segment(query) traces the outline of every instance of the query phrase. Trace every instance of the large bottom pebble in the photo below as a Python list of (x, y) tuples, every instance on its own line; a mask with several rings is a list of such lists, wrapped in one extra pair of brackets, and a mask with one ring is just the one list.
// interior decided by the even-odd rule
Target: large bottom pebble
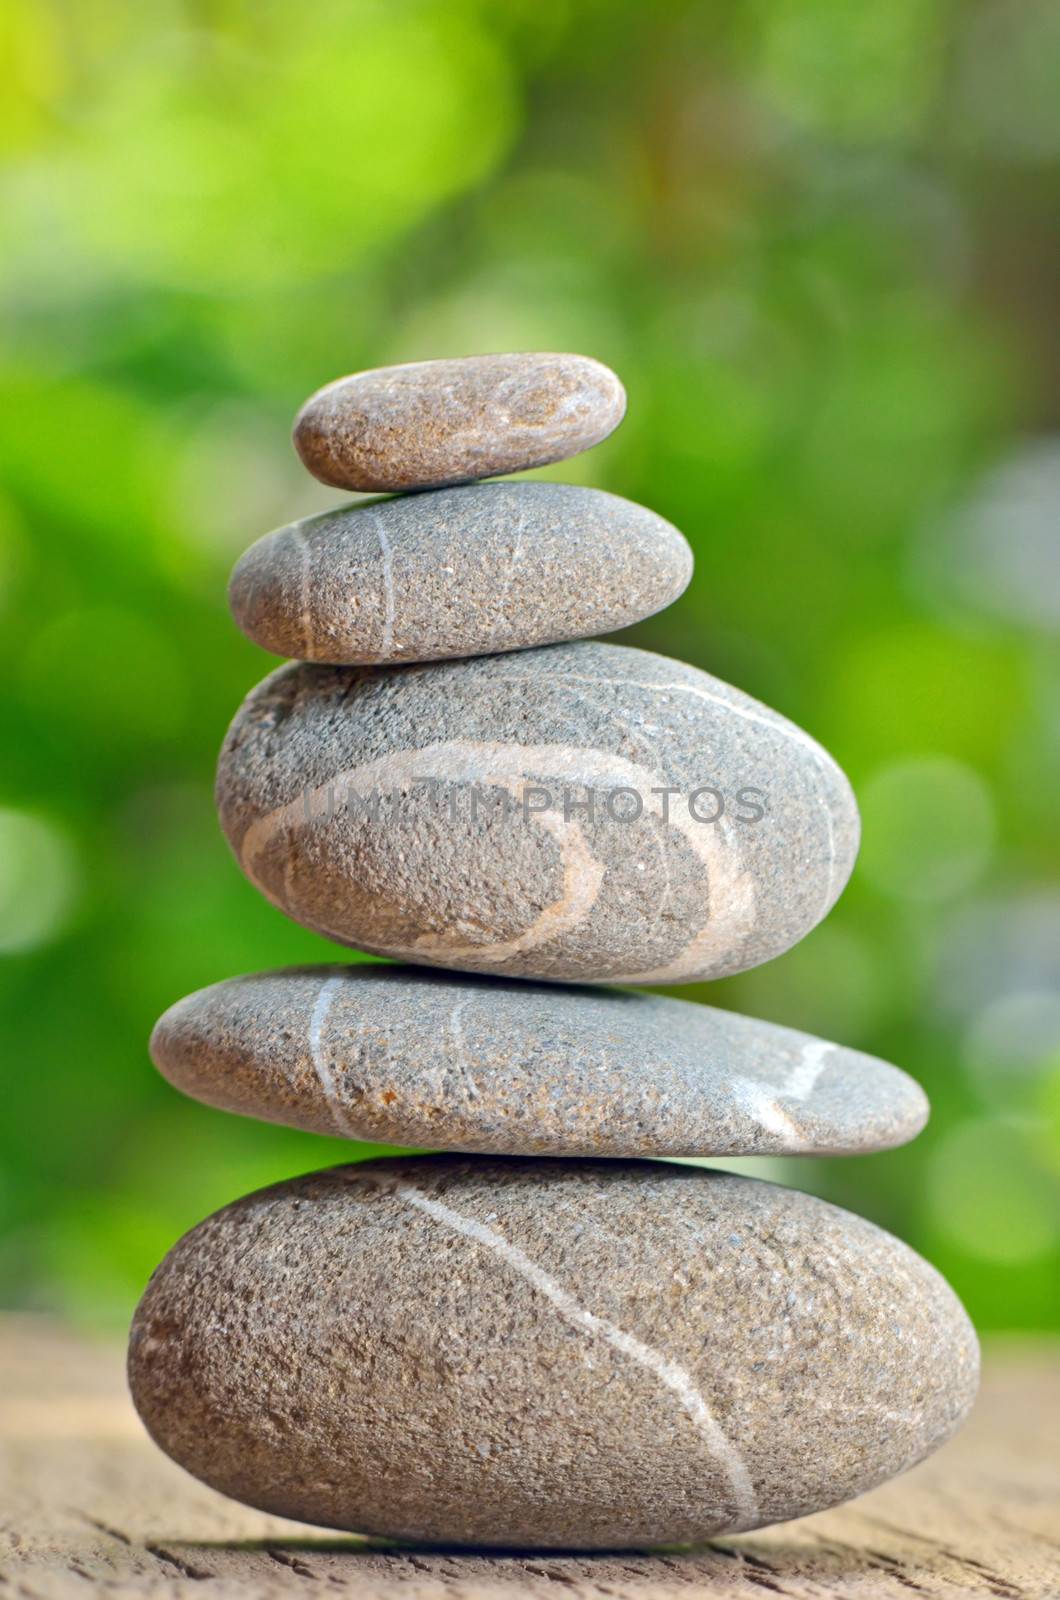
[(872, 1224), (803, 1193), (722, 1172), (652, 1163), (439, 1156), (363, 1163), (296, 1178), (233, 1203), (181, 1239), (156, 1272), (135, 1315), (129, 1377), (138, 1410), (158, 1445), (193, 1474), (226, 1494), (276, 1514), (366, 1534), (477, 1545), (588, 1549), (680, 1544), (799, 1516), (850, 1498), (910, 1466), (945, 1440), (967, 1415), (977, 1386), (976, 1335), (951, 1289), (919, 1256)]

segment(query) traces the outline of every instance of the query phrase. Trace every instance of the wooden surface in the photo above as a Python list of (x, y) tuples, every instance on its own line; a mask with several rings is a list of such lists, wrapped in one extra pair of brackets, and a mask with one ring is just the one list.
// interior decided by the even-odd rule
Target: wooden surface
[(905, 1477), (841, 1509), (680, 1555), (526, 1556), (390, 1549), (280, 1521), (240, 1507), (199, 1485), (166, 1460), (146, 1439), (124, 1393), (122, 1351), (93, 1344), (29, 1319), (0, 1319), (0, 1598), (107, 1595), (195, 1596), (352, 1595), (400, 1600), (513, 1600), (519, 1595), (618, 1600), (679, 1596), (898, 1597), (933, 1595), (1060, 1598), (1060, 1350), (1038, 1346), (1006, 1346), (988, 1357), (983, 1394), (973, 1420), (954, 1442)]

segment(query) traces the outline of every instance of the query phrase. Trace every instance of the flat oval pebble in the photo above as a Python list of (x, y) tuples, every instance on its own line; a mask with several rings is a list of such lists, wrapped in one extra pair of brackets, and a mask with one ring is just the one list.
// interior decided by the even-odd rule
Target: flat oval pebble
[(590, 358), (572, 354), (518, 353), (419, 362), (370, 370), (342, 378), (317, 391), (304, 405), (294, 424), (294, 445), (311, 474), (330, 486), (365, 491), (401, 491), (441, 486), (538, 467), (574, 456), (605, 439), (624, 417), (626, 398), (622, 383), (609, 368)]
[(414, 662), (508, 650), (619, 630), (669, 605), (685, 588), (693, 571), (691, 550), (678, 530), (646, 508), (599, 490), (552, 483), (479, 484), (356, 505), (296, 522), (259, 540), (237, 562), (228, 591), (233, 616), (244, 633), (267, 650), (298, 659), (339, 663)]
[(506, 1546), (608, 1548), (680, 1544), (802, 1516), (850, 1498), (908, 1468), (942, 1443), (964, 1419), (976, 1394), (978, 1354), (974, 1331), (954, 1294), (927, 1262), (873, 1224), (807, 1194), (726, 1173), (650, 1163), (440, 1157), (367, 1162), (294, 1179), (230, 1204), (179, 1241), (153, 1276), (133, 1321), (128, 1372), (136, 1407), (158, 1445), (190, 1472), (226, 1494), (277, 1515), (384, 1537)]
[(662, 984), (724, 976), (763, 963), (791, 946), (827, 914), (849, 876), (858, 845), (858, 812), (842, 771), (810, 736), (739, 691), (687, 665), (631, 648), (585, 642), (417, 667), (363, 668), (297, 664), (280, 668), (249, 694), (228, 732), (219, 762), (217, 796), (222, 826), (245, 873), (287, 915), (340, 942), (414, 963), (532, 978)]
[(709, 1007), (634, 991), (565, 988), (376, 965), (295, 968), (228, 980), (193, 994), (167, 1010), (154, 1029), (150, 1049), (157, 1068), (182, 1092), (222, 1109), (315, 1132), (387, 1144), (474, 1152), (619, 1157), (646, 1155), (849, 1154), (891, 1147), (915, 1136), (927, 1119), (927, 1100), (917, 1085), (901, 1071), (874, 1058), (776, 1025)]

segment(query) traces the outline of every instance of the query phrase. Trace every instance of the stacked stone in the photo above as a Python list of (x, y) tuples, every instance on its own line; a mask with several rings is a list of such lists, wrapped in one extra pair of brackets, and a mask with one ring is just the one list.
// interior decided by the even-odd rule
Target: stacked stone
[(230, 590), (236, 622), (263, 647), (294, 658), (248, 695), (222, 747), (217, 792), (222, 824), (243, 871), (285, 914), (335, 940), (402, 963), (298, 968), (226, 981), (177, 1003), (155, 1027), (153, 1057), (171, 1083), (211, 1106), (319, 1132), (451, 1153), (377, 1160), (312, 1174), (237, 1201), (191, 1231), (155, 1272), (133, 1323), (129, 1375), (140, 1414), (159, 1445), (204, 1482), (270, 1512), (353, 1531), (409, 1539), (545, 1548), (674, 1545), (801, 1515), (846, 1499), (906, 1468), (946, 1439), (970, 1409), (978, 1372), (975, 1336), (954, 1294), (924, 1261), (875, 1226), (804, 1193), (719, 1171), (643, 1158), (780, 1153), (843, 1154), (894, 1147), (918, 1132), (928, 1113), (920, 1088), (893, 1066), (779, 1026), (610, 984), (676, 984), (736, 973), (786, 951), (829, 911), (850, 873), (858, 841), (857, 810), (843, 773), (807, 734), (737, 690), (677, 661), (583, 636), (628, 625), (675, 600), (691, 577), (691, 553), (679, 532), (649, 511), (601, 491), (543, 482), (468, 482), (567, 458), (609, 435), (625, 411), (621, 383), (599, 363), (573, 356), (521, 355), (414, 364), (345, 378), (312, 396), (296, 422), (296, 447), (315, 476), (346, 489), (397, 493), (300, 522), (260, 540), (238, 562)]

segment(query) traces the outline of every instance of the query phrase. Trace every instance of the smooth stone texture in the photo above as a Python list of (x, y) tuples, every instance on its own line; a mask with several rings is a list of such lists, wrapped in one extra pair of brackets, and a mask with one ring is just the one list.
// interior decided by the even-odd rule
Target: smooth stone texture
[[(308, 664), (283, 666), (252, 691), (234, 720), (221, 751), (216, 794), (223, 828), (243, 869), (273, 903), (297, 920), (342, 943), (416, 963), (530, 978), (660, 984), (724, 976), (769, 960), (794, 944), (828, 912), (849, 876), (858, 843), (857, 809), (845, 777), (821, 747), (787, 720), (697, 669), (642, 651), (590, 641), (416, 668), (339, 668)], [(586, 784), (593, 789), (593, 816), (573, 808), (586, 804)], [(712, 823), (719, 805), (704, 786), (716, 787), (726, 812)]]
[(604, 491), (561, 484), (524, 482), (481, 484), (352, 506), (301, 521), (259, 539), (238, 561), (229, 586), (230, 609), (241, 630), (263, 648), (298, 659), (338, 663), (417, 662), (522, 648), (621, 629), (667, 606), (682, 593), (692, 574), (692, 553), (684, 538), (672, 525), (645, 508)]
[(419, 362), (370, 370), (342, 378), (317, 391), (305, 404), (294, 422), (294, 445), (311, 474), (330, 486), (366, 491), (400, 491), (441, 486), (538, 467), (574, 456), (605, 439), (624, 417), (626, 399), (622, 384), (611, 370), (591, 358), (571, 354), (519, 353)]
[(729, 1174), (655, 1163), (561, 1162), (447, 1156), (374, 1162), (296, 1178), (229, 1205), (178, 1242), (153, 1277), (134, 1319), (128, 1368), (134, 1401), (152, 1437), (173, 1459), (218, 1490), (272, 1513), (367, 1534), (423, 1540), (547, 1548), (611, 1548), (682, 1544), (804, 1515), (855, 1496), (914, 1464), (944, 1441), (966, 1417), (977, 1387), (978, 1352), (974, 1331), (953, 1292), (925, 1261), (873, 1224), (804, 1193)]
[(878, 1059), (773, 1024), (697, 1004), (633, 991), (565, 988), (375, 965), (294, 968), (227, 980), (193, 994), (169, 1008), (153, 1030), (150, 1052), (159, 1071), (180, 1091), (221, 1109), (318, 1133), (402, 1146), (503, 1154), (625, 1157), (643, 1155), (851, 1154), (899, 1145), (919, 1133), (929, 1112), (925, 1095), (907, 1075)]

